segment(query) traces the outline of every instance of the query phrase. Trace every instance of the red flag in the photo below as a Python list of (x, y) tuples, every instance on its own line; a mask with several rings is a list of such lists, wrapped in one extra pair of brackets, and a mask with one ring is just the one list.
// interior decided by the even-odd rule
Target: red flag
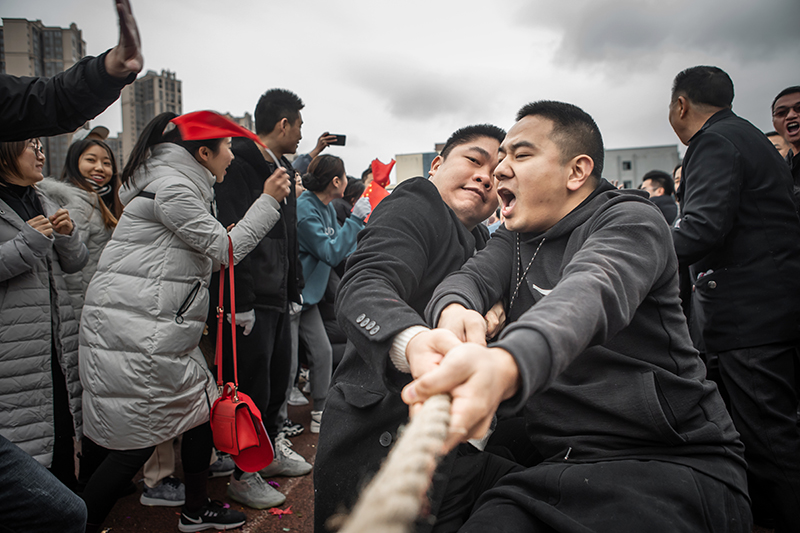
[[(374, 180), (368, 184), (362, 196), (368, 198), (373, 212), (375, 208), (385, 197), (389, 196), (389, 192), (382, 186), (377, 183)], [(365, 223), (369, 220), (371, 213), (365, 218)]]
[(373, 181), (379, 183), (377, 184), (384, 188), (390, 183), (390, 173), (396, 162), (393, 158), (389, 164), (384, 164), (377, 158), (372, 161), (371, 166)]

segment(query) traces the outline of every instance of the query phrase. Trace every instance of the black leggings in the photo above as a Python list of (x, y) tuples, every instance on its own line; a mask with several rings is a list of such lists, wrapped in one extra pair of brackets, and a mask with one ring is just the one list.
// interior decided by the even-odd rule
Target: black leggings
[[(89, 480), (83, 495), (87, 507), (89, 524), (101, 524), (110, 512), (120, 494), (153, 453), (155, 446), (142, 449), (128, 450), (109, 450), (108, 454)], [(201, 493), (203, 502), (206, 498), (207, 482), (206, 472), (209, 467), (213, 442), (210, 424), (207, 422), (184, 433), (181, 451), (181, 458), (186, 481), (187, 507), (190, 500), (190, 493), (196, 494)]]

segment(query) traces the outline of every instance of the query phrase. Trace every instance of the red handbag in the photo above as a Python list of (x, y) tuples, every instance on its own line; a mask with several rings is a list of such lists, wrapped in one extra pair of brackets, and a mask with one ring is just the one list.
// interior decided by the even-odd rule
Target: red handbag
[(257, 472), (270, 464), (274, 457), (274, 451), (262, 421), (260, 412), (249, 396), (238, 391), (238, 376), (236, 342), (235, 299), (233, 263), (233, 246), (229, 235), (229, 267), (231, 318), (231, 328), (233, 348), (234, 383), (223, 383), (222, 372), (222, 337), (224, 313), (224, 288), (225, 266), (221, 264), (219, 279), (219, 304), (217, 308), (217, 316), (218, 320), (215, 359), (217, 367), (217, 382), (220, 392), (220, 398), (215, 401), (211, 411), (211, 423), (214, 444), (217, 449), (230, 455), (240, 469), (247, 472)]

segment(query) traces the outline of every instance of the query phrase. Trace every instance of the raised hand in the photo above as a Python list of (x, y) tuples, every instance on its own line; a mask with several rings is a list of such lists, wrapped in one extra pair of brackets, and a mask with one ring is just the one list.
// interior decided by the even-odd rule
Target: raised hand
[(263, 193), (270, 195), (279, 202), (283, 201), (290, 193), (291, 185), (288, 173), (285, 168), (279, 166), (271, 176), (264, 182)]
[(137, 73), (142, 70), (144, 61), (141, 51), (141, 43), (138, 28), (132, 13), (129, 0), (116, 0), (115, 4), (118, 14), (120, 31), (118, 44), (105, 56), (105, 67), (108, 74), (117, 78), (126, 78), (132, 73)]

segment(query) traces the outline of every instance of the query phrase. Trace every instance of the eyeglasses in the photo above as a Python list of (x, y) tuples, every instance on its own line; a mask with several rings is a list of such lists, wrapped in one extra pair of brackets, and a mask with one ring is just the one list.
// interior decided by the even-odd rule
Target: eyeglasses
[(794, 110), (795, 113), (800, 114), (800, 101), (794, 105), (785, 107), (783, 106), (776, 108), (773, 112), (773, 117), (780, 118), (786, 117), (790, 110)]
[(40, 142), (31, 140), (28, 145), (33, 151), (36, 156), (40, 155), (44, 156), (44, 150), (43, 146)]

